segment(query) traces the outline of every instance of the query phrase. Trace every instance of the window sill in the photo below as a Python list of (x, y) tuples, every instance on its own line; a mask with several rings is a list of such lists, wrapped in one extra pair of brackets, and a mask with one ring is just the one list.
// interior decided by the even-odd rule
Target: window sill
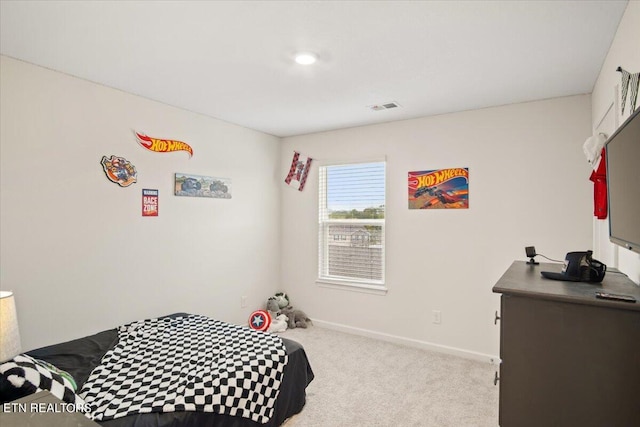
[(317, 279), (316, 284), (320, 287), (334, 289), (371, 294), (376, 295), (387, 295), (388, 289), (383, 285), (375, 285), (344, 281), (324, 279)]

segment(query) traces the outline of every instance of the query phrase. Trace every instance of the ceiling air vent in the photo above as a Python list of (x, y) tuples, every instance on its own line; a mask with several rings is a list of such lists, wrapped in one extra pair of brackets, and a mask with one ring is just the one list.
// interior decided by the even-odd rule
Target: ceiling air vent
[(378, 111), (391, 109), (400, 107), (400, 105), (396, 102), (390, 102), (388, 103), (382, 104), (378, 104), (369, 106), (370, 109), (374, 111)]

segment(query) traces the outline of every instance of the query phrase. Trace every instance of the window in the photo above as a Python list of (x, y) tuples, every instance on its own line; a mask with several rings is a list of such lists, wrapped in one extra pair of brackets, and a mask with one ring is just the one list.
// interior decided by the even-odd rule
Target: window
[(385, 277), (384, 271), (385, 259), (385, 162), (364, 163), (320, 166), (319, 174), (319, 282), (377, 289), (384, 289)]

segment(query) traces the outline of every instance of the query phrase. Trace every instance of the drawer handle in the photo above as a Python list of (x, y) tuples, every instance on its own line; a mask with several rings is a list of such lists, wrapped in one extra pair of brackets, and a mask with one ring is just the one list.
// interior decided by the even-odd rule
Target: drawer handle
[(496, 311), (495, 314), (494, 325), (497, 325), (497, 321), (500, 320), (500, 316), (498, 315), (498, 311)]
[(498, 374), (497, 370), (495, 373), (494, 379), (493, 381), (495, 387), (500, 379), (498, 375)]

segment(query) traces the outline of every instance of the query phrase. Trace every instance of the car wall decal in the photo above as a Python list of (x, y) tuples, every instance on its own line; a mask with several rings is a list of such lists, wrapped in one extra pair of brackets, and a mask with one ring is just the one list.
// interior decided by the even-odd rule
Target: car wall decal
[(103, 156), (100, 162), (103, 168), (105, 174), (109, 180), (123, 187), (127, 187), (137, 182), (137, 172), (135, 166), (131, 164), (131, 162), (122, 157), (112, 155), (108, 158), (107, 156)]

